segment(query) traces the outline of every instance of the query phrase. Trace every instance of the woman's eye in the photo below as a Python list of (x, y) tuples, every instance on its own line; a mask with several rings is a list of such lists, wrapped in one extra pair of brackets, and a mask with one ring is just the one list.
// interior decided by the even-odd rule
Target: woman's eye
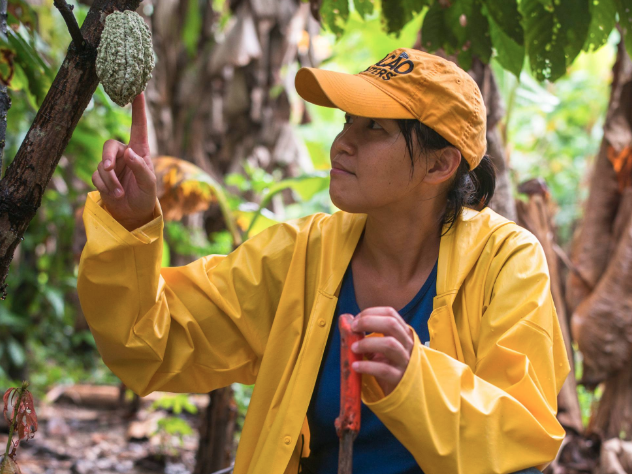
[[(382, 129), (382, 128), (378, 123), (373, 120), (370, 120), (369, 128), (376, 130)], [(374, 126), (375, 124), (377, 127), (376, 129)]]

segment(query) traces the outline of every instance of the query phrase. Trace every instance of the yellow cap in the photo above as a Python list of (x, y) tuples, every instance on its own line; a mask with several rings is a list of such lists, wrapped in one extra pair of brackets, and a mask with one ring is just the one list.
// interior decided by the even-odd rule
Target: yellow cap
[(373, 118), (416, 119), (434, 130), (458, 149), (473, 170), (479, 163), (486, 152), (486, 110), (479, 87), (469, 74), (452, 62), (435, 55), (413, 49), (399, 48), (388, 54), (385, 58), (357, 74), (353, 74), (303, 67), (296, 73), (295, 86), (300, 96), (307, 101), (321, 106), (338, 108), (353, 115)]

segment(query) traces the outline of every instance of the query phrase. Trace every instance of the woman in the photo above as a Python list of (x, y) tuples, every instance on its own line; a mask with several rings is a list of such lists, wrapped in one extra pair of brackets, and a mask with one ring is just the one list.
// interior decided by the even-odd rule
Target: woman
[(184, 267), (160, 269), (163, 225), (148, 148), (143, 95), (134, 100), (130, 145), (107, 141), (93, 181), (98, 190), (88, 194), (84, 215), (88, 240), (81, 258), (78, 287), (81, 304), (104, 362), (134, 391), (142, 396), (154, 391), (205, 392), (236, 382), (255, 385), (236, 458), (235, 473), (331, 473), (337, 458), (333, 419), (337, 414), (337, 318), (343, 311), (355, 314), (355, 331), (375, 334), (353, 348), (366, 357), (352, 368), (363, 375), (363, 426), (354, 448), (354, 472), (503, 474), (534, 467), (543, 468), (554, 458), (565, 434), (556, 417), (556, 397), (570, 369), (549, 287), (549, 276), (543, 251), (533, 235), (485, 207), (493, 194), (494, 170), (485, 154), (485, 110), (479, 89), (466, 72), (440, 57), (401, 47), (356, 76), (302, 67), (295, 80), (298, 93), (310, 102), (347, 111), (344, 127), (331, 146), (331, 198), (340, 211), (331, 216), (321, 213), (273, 226), (247, 241), (228, 256), (207, 256)]

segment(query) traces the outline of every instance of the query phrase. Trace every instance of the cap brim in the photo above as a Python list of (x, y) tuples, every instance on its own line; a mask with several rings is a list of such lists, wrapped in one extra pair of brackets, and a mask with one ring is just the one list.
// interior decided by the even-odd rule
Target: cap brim
[(415, 116), (397, 101), (362, 77), (357, 75), (306, 67), (302, 67), (297, 73), (295, 79), (295, 86), (298, 93), (304, 100), (325, 107), (337, 108), (356, 116), (380, 118), (415, 118)]

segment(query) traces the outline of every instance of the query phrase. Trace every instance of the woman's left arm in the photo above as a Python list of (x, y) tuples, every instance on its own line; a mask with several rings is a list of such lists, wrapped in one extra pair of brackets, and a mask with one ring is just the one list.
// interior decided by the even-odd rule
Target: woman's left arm
[[(534, 238), (501, 250), (495, 258), (501, 258), (488, 306), (482, 317), (475, 370), (446, 354), (424, 346), (410, 326), (408, 334), (412, 340), (409, 351), (393, 316), (388, 324), (392, 332), (385, 331), (390, 349), (375, 343), (366, 338), (359, 352), (381, 351), (377, 359), (361, 362), (358, 371), (363, 373), (363, 400), (386, 426), (411, 453), (426, 474), (505, 474), (531, 467), (543, 468), (555, 458), (565, 433), (556, 418), (557, 396), (570, 369), (550, 290), (546, 260), (540, 244)], [(365, 314), (357, 321), (366, 331), (366, 323), (378, 321), (375, 313), (362, 324)], [(402, 370), (401, 360), (407, 356), (409, 360)]]

